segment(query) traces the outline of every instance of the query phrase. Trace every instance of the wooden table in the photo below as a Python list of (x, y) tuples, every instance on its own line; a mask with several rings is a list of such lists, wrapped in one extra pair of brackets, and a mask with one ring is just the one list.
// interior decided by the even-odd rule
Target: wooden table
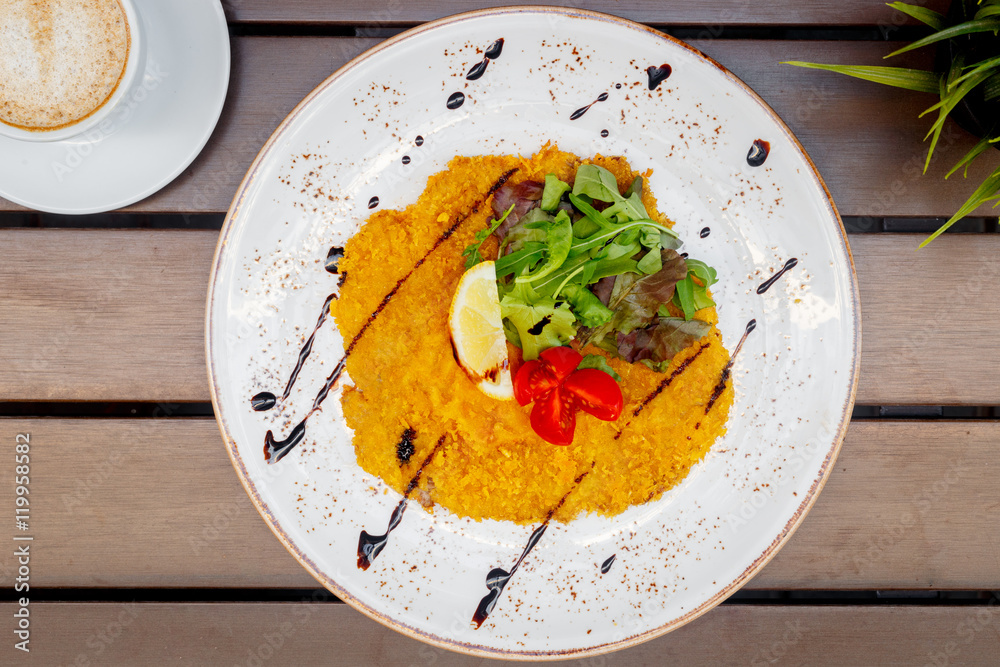
[[(233, 37), (230, 94), (213, 138), (195, 163), (163, 191), (120, 212), (78, 219), (32, 213), (0, 199), (0, 461), (0, 506), (13, 514), (16, 434), (31, 434), (30, 532), (30, 551), (30, 593), (14, 592), (19, 564), (10, 546), (1, 555), (3, 664), (390, 664), (455, 665), (481, 662), (417, 643), (382, 627), (326, 594), (281, 546), (254, 510), (229, 463), (211, 412), (203, 346), (203, 312), (210, 260), (231, 195), (259, 147), (295, 103), (344, 62), (392, 33), (427, 20), (474, 7), (458, 1), (225, 0)], [(929, 175), (920, 175), (927, 121), (916, 120), (928, 97), (777, 64), (780, 60), (874, 63), (892, 48), (879, 39), (908, 40), (921, 31), (879, 1), (587, 0), (575, 4), (643, 21), (684, 38), (734, 71), (765, 98), (792, 128), (816, 162), (846, 219), (862, 292), (864, 344), (857, 410), (835, 470), (813, 511), (787, 546), (742, 592), (702, 618), (667, 636), (587, 664), (771, 664), (996, 664), (1000, 657), (1000, 571), (1000, 303), (1000, 240), (995, 219), (974, 218), (917, 253), (917, 242), (957, 208), (974, 185), (941, 177), (974, 140), (949, 125)], [(30, 655), (14, 649), (14, 615), (21, 596), (30, 596)], [(908, 62), (927, 65), (931, 56), (917, 53)]]

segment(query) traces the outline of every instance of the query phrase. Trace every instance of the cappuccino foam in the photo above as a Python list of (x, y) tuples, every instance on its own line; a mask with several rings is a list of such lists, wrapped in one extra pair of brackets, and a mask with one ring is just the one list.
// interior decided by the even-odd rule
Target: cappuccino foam
[(121, 82), (129, 56), (131, 38), (126, 14), (118, 0), (0, 0), (0, 122), (27, 130), (53, 130), (78, 122), (101, 108), (112, 96)]

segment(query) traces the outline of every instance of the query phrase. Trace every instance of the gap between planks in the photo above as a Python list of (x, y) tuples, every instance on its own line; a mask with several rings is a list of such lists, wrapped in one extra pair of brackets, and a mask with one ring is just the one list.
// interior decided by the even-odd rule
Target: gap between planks
[[(163, 664), (167, 655), (173, 662), (198, 665), (261, 664), (316, 665), (433, 665), (437, 666), (522, 664), (472, 658), (431, 646), (392, 631), (345, 605), (304, 603), (224, 604), (140, 604), (36, 603), (31, 606), (31, 659), (40, 664)], [(730, 605), (718, 607), (677, 630), (621, 652), (574, 661), (575, 665), (661, 666), (668, 655), (672, 664), (694, 665), (771, 664), (780, 660), (788, 664), (854, 665), (871, 664), (883, 667), (908, 667), (912, 665), (994, 664), (1000, 640), (1000, 605), (973, 607), (855, 607)], [(0, 663), (17, 664), (29, 657), (16, 650), (10, 637), (0, 648)], [(0, 613), (10, 619), (16, 606), (2, 603)]]
[[(572, 3), (572, 8), (608, 12), (637, 22), (702, 27), (706, 36), (714, 36), (718, 27), (733, 25), (769, 28), (781, 26), (874, 26), (890, 31), (899, 25), (916, 25), (915, 21), (878, 3), (862, 0), (798, 2), (784, 0), (762, 3), (743, 0), (714, 0), (710, 2), (693, 2), (681, 0), (619, 0), (612, 4), (599, 0), (584, 0)], [(458, 0), (420, 0), (402, 3), (397, 0), (378, 0), (366, 3), (356, 3), (343, 0), (286, 0), (279, 4), (264, 0), (242, 0), (225, 3), (227, 19), (232, 23), (318, 24), (358, 26), (359, 31), (418, 23), (462, 12), (503, 5), (499, 0), (467, 2)], [(920, 5), (943, 12), (948, 9), (946, 0), (931, 0)], [(534, 5), (559, 5), (564, 3), (542, 0)]]
[[(162, 402), (165, 415), (176, 409), (177, 403), (210, 401), (204, 355), (204, 308), (210, 265), (219, 233), (210, 231), (0, 229), (0, 359), (0, 401)], [(987, 371), (1000, 367), (1000, 339), (995, 334), (1000, 312), (995, 287), (1000, 281), (1000, 235), (945, 236), (917, 253), (920, 234), (853, 235), (851, 239), (861, 292), (863, 347), (857, 403), (863, 405), (1000, 405), (1000, 374)], [(294, 360), (300, 341), (294, 341), (278, 352)], [(953, 316), (932, 316), (946, 303)], [(968, 280), (956, 281), (956, 266)]]
[[(951, 123), (947, 124), (928, 175), (920, 176), (927, 147), (921, 140), (930, 124), (917, 115), (933, 102), (927, 95), (885, 87), (832, 74), (780, 65), (780, 61), (795, 60), (875, 65), (893, 48), (890, 43), (838, 41), (739, 40), (691, 40), (691, 44), (731, 69), (762, 96), (788, 124), (818, 166), (843, 215), (876, 218), (887, 216), (950, 217), (995, 164), (981, 157), (965, 181), (944, 181), (943, 175), (976, 141)], [(239, 37), (232, 38), (233, 61), (230, 92), (219, 123), (207, 146), (185, 173), (158, 193), (125, 209), (136, 212), (205, 213), (226, 211), (239, 184), (258, 151), (280, 122), (306, 94), (349, 60), (382, 40), (377, 38)], [(930, 54), (904, 55), (895, 65), (907, 67), (930, 67)], [(0, 210), (26, 210), (1, 198)], [(981, 216), (993, 213), (986, 204), (978, 210)], [(579, 100), (566, 101), (567, 114)]]
[[(33, 587), (307, 589), (317, 585), (271, 533), (247, 497), (231, 465), (213, 419), (142, 420), (1, 419), (0, 439), (12, 442), (16, 433), (31, 434), (31, 495)], [(1000, 422), (898, 422), (885, 420), (852, 424), (828, 483), (801, 528), (747, 588), (754, 590), (890, 590), (895, 589), (1000, 590), (1000, 533), (986, 527), (1000, 525), (1000, 502), (995, 502), (995, 480), (985, 472), (995, 467), (1000, 435)], [(11, 550), (0, 555), (0, 584), (12, 587), (15, 567)], [(0, 506), (13, 507), (13, 485), (0, 486)], [(13, 478), (13, 456), (0, 462), (0, 474)], [(730, 520), (753, 507), (737, 507)]]

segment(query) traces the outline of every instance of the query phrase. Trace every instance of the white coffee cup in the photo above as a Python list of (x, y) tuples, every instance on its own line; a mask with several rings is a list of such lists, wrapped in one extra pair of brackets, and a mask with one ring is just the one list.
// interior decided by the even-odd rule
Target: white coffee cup
[[(56, 141), (70, 138), (85, 132), (105, 120), (128, 93), (138, 73), (140, 63), (141, 39), (138, 17), (132, 0), (115, 0), (119, 5), (126, 20), (128, 47), (125, 66), (111, 94), (77, 119), (50, 129), (40, 126), (36, 126), (29, 128), (5, 122), (4, 117), (0, 115), (0, 135), (27, 141)], [(6, 48), (30, 48), (33, 44), (23, 40), (13, 42), (19, 47), (11, 47), (12, 41), (8, 39)], [(20, 17), (16, 16), (3, 18), (10, 24), (15, 23), (15, 19), (23, 18), (24, 25), (28, 25), (32, 17)], [(30, 14), (36, 10), (29, 7), (24, 13)], [(36, 0), (29, 0), (23, 6), (28, 7)], [(45, 7), (44, 3), (37, 3), (34, 7)], [(27, 32), (32, 33), (30, 27)]]

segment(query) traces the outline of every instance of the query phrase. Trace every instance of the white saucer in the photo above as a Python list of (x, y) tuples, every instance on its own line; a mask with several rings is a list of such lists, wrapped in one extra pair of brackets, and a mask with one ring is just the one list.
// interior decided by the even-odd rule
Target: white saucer
[(140, 200), (161, 189), (183, 171), (201, 151), (218, 122), (228, 88), (230, 68), (230, 49), (227, 22), (219, 0), (135, 0), (144, 40), (140, 74), (129, 92), (107, 120), (82, 135), (56, 142), (25, 142), (0, 136), (0, 194), (8, 200), (41, 211), (68, 214), (88, 214), (117, 209)]

